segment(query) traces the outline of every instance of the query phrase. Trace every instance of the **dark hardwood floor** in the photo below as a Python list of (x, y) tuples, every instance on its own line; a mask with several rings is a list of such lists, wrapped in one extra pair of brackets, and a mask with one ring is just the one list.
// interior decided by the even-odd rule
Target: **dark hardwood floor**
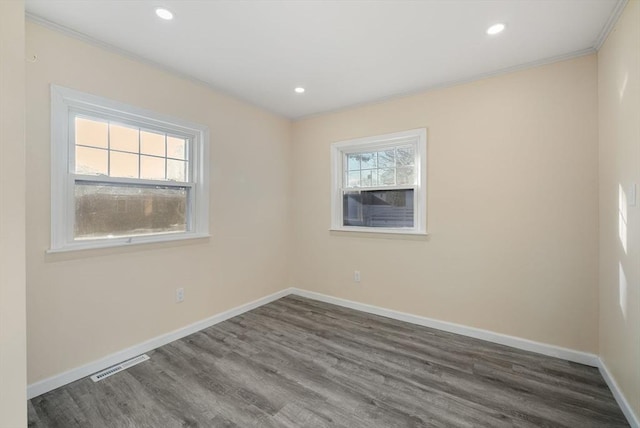
[(289, 296), (147, 353), (152, 359), (97, 383), (86, 378), (29, 400), (29, 426), (36, 427), (294, 427), (581, 427), (624, 427), (628, 424), (597, 369), (582, 365), (293, 296)]

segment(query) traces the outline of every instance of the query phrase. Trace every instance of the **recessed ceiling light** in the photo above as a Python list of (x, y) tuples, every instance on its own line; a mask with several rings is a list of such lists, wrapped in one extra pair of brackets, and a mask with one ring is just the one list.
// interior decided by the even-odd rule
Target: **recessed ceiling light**
[(300, 94), (305, 92), (305, 88), (301, 87), (296, 87), (295, 90), (295, 92)]
[(167, 20), (172, 20), (173, 18), (173, 13), (170, 11), (164, 8), (157, 8), (155, 11), (156, 15), (162, 19)]
[(494, 35), (499, 33), (503, 31), (505, 28), (506, 27), (504, 23), (496, 23), (488, 28), (486, 32), (490, 35)]

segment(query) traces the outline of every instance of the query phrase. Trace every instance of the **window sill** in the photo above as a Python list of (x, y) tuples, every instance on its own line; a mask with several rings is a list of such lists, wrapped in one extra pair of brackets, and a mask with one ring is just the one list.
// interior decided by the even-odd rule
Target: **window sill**
[(341, 236), (351, 236), (356, 235), (366, 237), (374, 237), (392, 239), (421, 240), (428, 240), (430, 234), (425, 232), (416, 232), (397, 229), (393, 230), (377, 230), (369, 228), (330, 228), (329, 231), (332, 235)]
[(67, 253), (91, 250), (123, 248), (148, 244), (160, 244), (180, 241), (210, 238), (210, 235), (205, 233), (201, 234), (192, 233), (194, 234), (166, 235), (142, 237), (134, 237), (130, 239), (126, 238), (119, 238), (84, 242), (71, 244), (65, 247), (48, 249), (44, 252), (47, 254)]

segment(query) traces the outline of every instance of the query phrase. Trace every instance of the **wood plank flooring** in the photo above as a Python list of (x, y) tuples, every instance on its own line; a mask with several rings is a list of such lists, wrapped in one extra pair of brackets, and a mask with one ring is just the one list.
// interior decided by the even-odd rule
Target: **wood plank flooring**
[(29, 427), (159, 427), (350, 427), (624, 427), (629, 426), (597, 369), (470, 338), (372, 315), (295, 296), (289, 296), (147, 353), (152, 359), (97, 383), (86, 378), (29, 400)]

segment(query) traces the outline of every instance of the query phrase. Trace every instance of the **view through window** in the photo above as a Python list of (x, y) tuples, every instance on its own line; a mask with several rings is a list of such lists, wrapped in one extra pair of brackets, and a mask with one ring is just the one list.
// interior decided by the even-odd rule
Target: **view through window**
[(425, 233), (426, 199), (426, 170), (426, 130), (422, 129), (337, 143), (332, 146), (332, 153), (334, 173), (334, 188), (332, 228), (338, 230), (409, 233)]
[(114, 101), (52, 85), (52, 250), (80, 249), (207, 236), (208, 230), (208, 131), (205, 126), (193, 124)]

